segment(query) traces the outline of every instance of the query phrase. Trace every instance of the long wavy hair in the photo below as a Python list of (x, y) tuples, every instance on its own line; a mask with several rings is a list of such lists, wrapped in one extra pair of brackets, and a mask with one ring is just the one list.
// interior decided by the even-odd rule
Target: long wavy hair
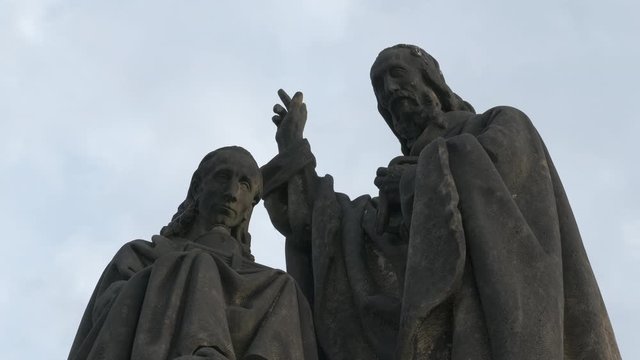
[[(404, 44), (399, 44), (386, 48), (379, 53), (378, 58), (385, 52), (400, 49), (406, 49), (412, 55), (420, 59), (422, 77), (425, 82), (434, 92), (441, 103), (443, 112), (458, 111), (466, 111), (475, 113), (475, 110), (470, 103), (464, 100), (449, 88), (441, 71), (437, 60), (420, 47), (414, 45)], [(378, 103), (378, 110), (396, 137), (400, 139), (393, 126), (391, 114)], [(410, 149), (401, 140), (402, 151), (405, 155), (409, 153)]]
[[(206, 173), (210, 170), (215, 158), (223, 152), (232, 151), (238, 152), (246, 156), (255, 165), (257, 177), (259, 175), (258, 187), (254, 196), (253, 207), (260, 201), (262, 194), (262, 177), (258, 166), (252, 155), (244, 148), (237, 146), (229, 146), (217, 149), (207, 154), (202, 160), (192, 177), (186, 198), (179, 206), (168, 225), (164, 226), (159, 233), (166, 237), (184, 237), (189, 233), (197, 218), (198, 214), (198, 201), (201, 181), (206, 177)], [(231, 229), (231, 234), (241, 245), (243, 256), (253, 261), (255, 260), (250, 251), (251, 239), (248, 229), (251, 213), (240, 225), (235, 228)]]

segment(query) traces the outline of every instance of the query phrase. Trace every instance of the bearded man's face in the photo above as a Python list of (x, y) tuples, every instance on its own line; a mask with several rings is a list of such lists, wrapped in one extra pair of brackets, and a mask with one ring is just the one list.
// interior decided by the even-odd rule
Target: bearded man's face
[(393, 129), (403, 143), (410, 148), (430, 123), (440, 123), (442, 115), (441, 104), (436, 94), (428, 85), (422, 75), (421, 69), (422, 65), (419, 57), (412, 55), (410, 49), (400, 48), (394, 48), (383, 51), (378, 57), (371, 68), (371, 80), (379, 107), (390, 115)]

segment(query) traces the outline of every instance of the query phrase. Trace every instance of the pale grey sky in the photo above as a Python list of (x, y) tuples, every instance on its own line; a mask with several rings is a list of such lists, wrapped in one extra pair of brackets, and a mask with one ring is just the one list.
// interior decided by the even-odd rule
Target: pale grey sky
[[(635, 108), (640, 96), (640, 51), (637, 45), (639, 4), (634, 1), (407, 1), (353, 0), (232, 2), (228, 1), (157, 1), (0, 0), (0, 193), (0, 226), (5, 257), (0, 264), (0, 358), (65, 359), (85, 306), (103, 268), (122, 244), (136, 238), (148, 239), (166, 224), (185, 194), (191, 174), (205, 152), (234, 143), (248, 148), (262, 165), (276, 153), (271, 112), (278, 88), (304, 91), (309, 113), (306, 135), (318, 160), (318, 172), (333, 174), (337, 189), (352, 196), (377, 193), (373, 183), (374, 171), (399, 153), (399, 146), (377, 112), (368, 77), (369, 67), (380, 49), (400, 42), (418, 44), (438, 59), (451, 88), (481, 111), (497, 105), (513, 105), (528, 114), (545, 140), (565, 185), (614, 327), (624, 359), (640, 358), (637, 325), (640, 321), (640, 205), (635, 140), (640, 129)], [(258, 261), (276, 267), (284, 268), (283, 239), (271, 226), (261, 204), (252, 219), (253, 251)]]

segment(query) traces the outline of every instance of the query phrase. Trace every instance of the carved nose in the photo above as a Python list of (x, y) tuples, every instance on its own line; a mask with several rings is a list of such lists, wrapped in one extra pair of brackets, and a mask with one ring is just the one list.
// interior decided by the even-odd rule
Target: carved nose
[(233, 182), (230, 182), (226, 189), (225, 193), (224, 194), (224, 200), (227, 201), (231, 202), (235, 202), (237, 199), (236, 195), (239, 187), (237, 183)]
[(400, 89), (398, 82), (394, 79), (388, 76), (385, 80), (385, 89), (388, 95), (390, 95), (394, 93)]

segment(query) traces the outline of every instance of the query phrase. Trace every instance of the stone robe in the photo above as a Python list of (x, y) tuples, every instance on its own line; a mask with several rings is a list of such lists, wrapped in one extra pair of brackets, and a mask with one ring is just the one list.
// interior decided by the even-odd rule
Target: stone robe
[(237, 242), (228, 235), (209, 233), (193, 242), (154, 235), (151, 242), (136, 240), (124, 245), (106, 268), (96, 287), (85, 312), (69, 356), (69, 360), (84, 359), (141, 359), (181, 359), (317, 359), (314, 330), (309, 305), (292, 278), (282, 271), (260, 265), (242, 256)]
[(520, 359), (619, 359), (620, 355), (608, 317), (564, 190), (544, 144), (528, 118), (517, 109), (497, 106), (483, 114), (460, 113), (461, 120), (444, 135), (425, 146), (415, 160), (415, 165), (401, 177), (400, 192), (402, 224), (388, 227), (385, 233), (376, 232), (377, 200), (365, 195), (354, 200), (334, 191), (331, 176), (319, 177), (315, 174), (315, 160), (306, 141), (280, 154), (262, 169), (265, 182), (265, 202), (273, 223), (287, 238), (287, 269), (299, 281), (312, 304), (319, 346), (328, 359)]

